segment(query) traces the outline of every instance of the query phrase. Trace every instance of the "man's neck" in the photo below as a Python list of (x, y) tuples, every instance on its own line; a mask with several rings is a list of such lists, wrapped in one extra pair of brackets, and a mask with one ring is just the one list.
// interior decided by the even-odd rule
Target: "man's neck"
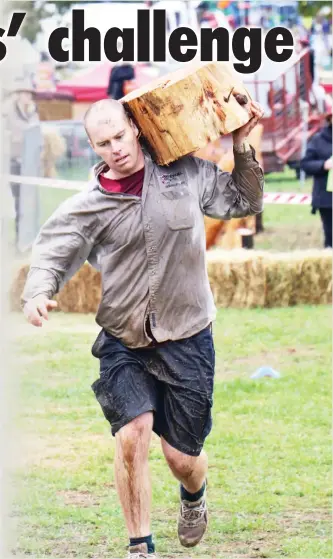
[(123, 173), (113, 170), (109, 168), (107, 172), (103, 174), (105, 177), (112, 180), (118, 180), (123, 179), (134, 174), (135, 173), (143, 169), (144, 167), (144, 162), (145, 164), (143, 152), (140, 152), (136, 165), (129, 171)]

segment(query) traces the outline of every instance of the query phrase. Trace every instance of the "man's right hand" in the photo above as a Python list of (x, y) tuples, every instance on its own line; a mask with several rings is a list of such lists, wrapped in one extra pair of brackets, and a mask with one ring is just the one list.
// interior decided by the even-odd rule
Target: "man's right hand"
[(325, 161), (324, 165), (324, 169), (328, 171), (332, 169), (333, 165), (333, 161), (332, 157), (330, 158), (329, 159)]
[(28, 300), (24, 306), (23, 311), (25, 316), (29, 323), (37, 327), (42, 327), (42, 318), (48, 321), (48, 312), (57, 307), (57, 302), (53, 300), (48, 299), (45, 295), (39, 295), (35, 297)]

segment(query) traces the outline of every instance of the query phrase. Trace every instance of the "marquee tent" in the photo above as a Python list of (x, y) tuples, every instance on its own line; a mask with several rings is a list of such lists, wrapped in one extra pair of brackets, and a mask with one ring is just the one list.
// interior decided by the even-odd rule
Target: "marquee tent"
[[(72, 78), (61, 81), (57, 85), (57, 91), (73, 95), (76, 102), (92, 103), (101, 99), (107, 98), (107, 90), (112, 63), (107, 61), (91, 66), (87, 69), (81, 70), (75, 73)], [(126, 93), (147, 83), (160, 75), (161, 71), (160, 67), (143, 63), (135, 64), (135, 79), (125, 85)]]

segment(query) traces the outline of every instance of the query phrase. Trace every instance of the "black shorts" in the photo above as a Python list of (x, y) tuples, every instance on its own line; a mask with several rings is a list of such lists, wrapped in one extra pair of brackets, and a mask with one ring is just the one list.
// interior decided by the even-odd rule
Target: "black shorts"
[(212, 424), (211, 410), (213, 402), (213, 392), (215, 361), (215, 355), (211, 325), (197, 334), (188, 338), (176, 341), (170, 341), (151, 347), (141, 349), (129, 349), (116, 338), (102, 330), (93, 345), (92, 354), (100, 360), (100, 378), (93, 383), (92, 388), (106, 418), (110, 422), (113, 436), (121, 428), (135, 418), (146, 412), (154, 411), (153, 431), (163, 437), (173, 447), (186, 454), (196, 456), (200, 454), (205, 439), (211, 430)]

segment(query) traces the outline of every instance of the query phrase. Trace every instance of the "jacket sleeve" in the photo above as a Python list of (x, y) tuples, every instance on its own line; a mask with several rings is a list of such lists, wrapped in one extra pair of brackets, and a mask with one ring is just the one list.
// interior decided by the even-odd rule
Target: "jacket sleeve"
[(308, 175), (317, 176), (322, 176), (328, 173), (324, 168), (325, 160), (319, 156), (318, 151), (316, 148), (316, 138), (314, 138), (308, 143), (305, 155), (302, 159), (300, 163), (301, 169), (305, 171)]
[(211, 217), (225, 220), (260, 213), (263, 209), (263, 197), (264, 175), (262, 170), (258, 162), (255, 157), (255, 151), (251, 146), (250, 150), (242, 154), (234, 151), (234, 155), (235, 165), (232, 173), (224, 172), (216, 165), (208, 161), (200, 160), (201, 170), (200, 184), (201, 192), (200, 200), (202, 212), (206, 215)]
[(27, 300), (41, 294), (45, 295), (51, 299), (85, 262), (89, 255), (91, 247), (82, 233), (79, 229), (76, 216), (56, 211), (45, 224), (40, 231), (33, 247), (31, 264), (21, 299), (21, 305), (23, 306)]

